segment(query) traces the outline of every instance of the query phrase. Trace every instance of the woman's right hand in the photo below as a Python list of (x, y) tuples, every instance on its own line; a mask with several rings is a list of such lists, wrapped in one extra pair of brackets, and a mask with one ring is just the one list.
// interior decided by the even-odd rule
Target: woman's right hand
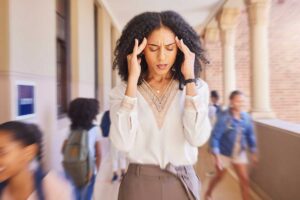
[(140, 67), (141, 59), (142, 58), (138, 58), (138, 56), (145, 48), (147, 44), (147, 40), (145, 37), (140, 45), (139, 46), (137, 38), (136, 40), (135, 38), (135, 44), (133, 50), (133, 51), (131, 54), (127, 55), (128, 73), (128, 82), (129, 82), (133, 81), (136, 85), (137, 84), (141, 71), (141, 65)]

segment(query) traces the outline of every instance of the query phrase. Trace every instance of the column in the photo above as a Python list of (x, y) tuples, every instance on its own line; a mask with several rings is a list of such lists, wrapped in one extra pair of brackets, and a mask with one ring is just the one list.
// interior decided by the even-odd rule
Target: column
[(223, 80), (224, 94), (224, 105), (228, 105), (229, 101), (228, 98), (231, 92), (236, 89), (236, 81), (235, 58), (235, 36), (236, 28), (240, 12), (239, 8), (223, 8), (221, 12), (219, 22), (221, 30), (222, 51), (223, 65)]
[(251, 110), (254, 118), (271, 118), (275, 117), (274, 113), (271, 111), (270, 100), (270, 82), (269, 78), (270, 74), (269, 69), (269, 57), (268, 34), (269, 15), (270, 5), (270, 0), (248, 0), (248, 8), (250, 31), (250, 54), (251, 56), (250, 63), (252, 74), (251, 86), (252, 95)]
[[(112, 26), (112, 61), (114, 58), (114, 52), (116, 45), (116, 43), (120, 36), (120, 30), (119, 32), (115, 26)], [(118, 73), (118, 69), (114, 69), (116, 70), (113, 70), (112, 77), (112, 87), (116, 87), (115, 86), (120, 84), (121, 80), (119, 75)]]
[(111, 40), (111, 20), (107, 12), (103, 7), (99, 7), (98, 18), (98, 44), (99, 52), (98, 50), (99, 66), (98, 74), (99, 80), (99, 93), (100, 107), (101, 111), (104, 111), (109, 109), (109, 93), (111, 89), (112, 85), (112, 59), (111, 51), (112, 53)]

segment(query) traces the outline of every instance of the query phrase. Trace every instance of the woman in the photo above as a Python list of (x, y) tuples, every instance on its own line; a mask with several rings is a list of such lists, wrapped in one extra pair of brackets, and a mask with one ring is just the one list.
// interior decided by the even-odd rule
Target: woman
[(205, 143), (209, 137), (211, 128), (208, 116), (208, 102), (209, 97), (207, 84), (198, 78), (201, 71), (200, 60), (205, 61), (202, 48), (197, 34), (180, 15), (172, 11), (163, 12), (147, 12), (134, 17), (125, 27), (115, 49), (114, 67), (118, 68), (123, 83), (112, 90), (111, 97), (111, 118), (112, 122), (110, 136), (112, 143), (120, 150), (126, 152), (130, 163), (127, 173), (121, 183), (119, 194), (119, 200), (175, 199), (199, 199), (200, 188), (199, 181), (192, 166), (197, 162), (197, 148)]
[(1, 124), (0, 125), (0, 200), (52, 200), (63, 199), (70, 200), (72, 199), (71, 188), (65, 180), (59, 178), (54, 172), (44, 173), (39, 162), (36, 167), (33, 165), (35, 160), (40, 161), (42, 153), (42, 133), (35, 124), (26, 124), (22, 122), (15, 121), (11, 121)]
[(232, 164), (240, 180), (240, 185), (242, 192), (242, 196), (244, 200), (249, 200), (249, 189), (248, 172), (247, 168), (248, 166), (248, 162), (246, 148), (249, 147), (251, 154), (251, 158), (254, 164), (257, 162), (256, 150), (256, 140), (251, 119), (247, 113), (243, 111), (244, 103), (245, 102), (243, 93), (239, 91), (233, 91), (229, 97), (230, 101), (230, 108), (223, 112), (221, 111), (218, 115), (218, 119), (215, 125), (213, 130), (210, 144), (215, 162), (216, 169), (217, 173), (215, 177), (210, 182), (208, 189), (206, 193), (206, 199), (211, 199), (212, 191), (222, 178), (224, 175), (226, 167), (227, 169)]

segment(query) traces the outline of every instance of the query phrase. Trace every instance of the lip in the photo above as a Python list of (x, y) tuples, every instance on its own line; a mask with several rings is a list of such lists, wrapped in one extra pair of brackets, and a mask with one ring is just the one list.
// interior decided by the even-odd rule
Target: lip
[(158, 64), (157, 67), (161, 70), (163, 70), (167, 68), (168, 66), (168, 64)]

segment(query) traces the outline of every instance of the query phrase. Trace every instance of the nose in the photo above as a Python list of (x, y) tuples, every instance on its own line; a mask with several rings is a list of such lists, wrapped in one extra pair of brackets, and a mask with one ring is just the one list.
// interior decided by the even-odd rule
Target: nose
[(165, 54), (165, 50), (162, 48), (160, 48), (158, 56), (159, 61), (164, 61), (166, 57)]

